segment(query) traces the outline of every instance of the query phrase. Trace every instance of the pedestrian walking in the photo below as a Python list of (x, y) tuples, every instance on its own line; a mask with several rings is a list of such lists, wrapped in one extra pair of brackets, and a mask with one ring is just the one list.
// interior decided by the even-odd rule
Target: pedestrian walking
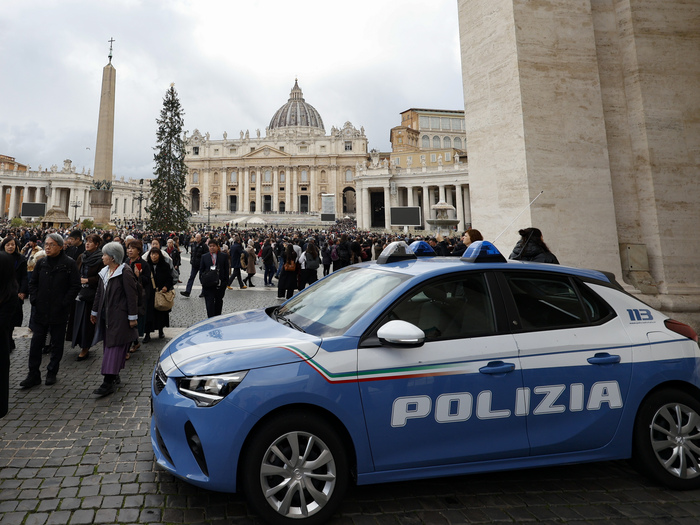
[[(14, 277), (16, 281), (18, 289), (18, 300), (16, 304), (16, 310), (10, 318), (13, 328), (21, 326), (23, 319), (23, 303), (28, 294), (28, 287), (27, 264), (26, 259), (21, 256), (18, 247), (16, 240), (12, 235), (7, 235), (0, 244), (0, 252), (6, 252), (12, 261), (14, 268)], [(12, 331), (10, 331), (9, 346), (10, 351), (14, 350), (15, 346), (14, 340), (12, 337)]]
[(202, 256), (207, 250), (207, 246), (203, 239), (201, 234), (197, 233), (193, 242), (190, 247), (190, 254), (191, 272), (186, 287), (185, 291), (181, 291), (180, 294), (186, 297), (190, 296), (195, 277), (199, 271)]
[(36, 263), (29, 285), (30, 302), (35, 309), (29, 326), (32, 331), (28, 363), (29, 371), (27, 377), (19, 384), (23, 388), (30, 388), (41, 383), (40, 368), (43, 348), (48, 334), (50, 335), (49, 352), (51, 356), (47, 366), (46, 385), (55, 385), (62, 357), (68, 317), (74, 300), (81, 288), (80, 277), (76, 262), (63, 252), (63, 238), (58, 233), (49, 233), (44, 243), (44, 250), (47, 255)]
[(99, 281), (91, 315), (91, 322), (97, 327), (93, 344), (102, 341), (104, 346), (101, 372), (104, 378), (103, 383), (93, 393), (101, 397), (113, 393), (116, 389), (120, 371), (124, 368), (127, 354), (132, 343), (138, 337), (137, 330), (138, 309), (137, 302), (136, 279), (129, 265), (122, 262), (124, 258), (124, 248), (117, 242), (110, 242), (102, 248), (102, 260), (105, 265), (99, 273)]
[(15, 276), (15, 269), (13, 257), (5, 252), (0, 252), (0, 419), (7, 414), (9, 407), (9, 382), (10, 360), (10, 343), (14, 326), (14, 316), (20, 302), (18, 295), (18, 286)]
[(220, 242), (216, 239), (211, 239), (208, 244), (209, 246), (209, 252), (203, 255), (201, 260), (199, 272), (206, 308), (208, 318), (222, 314), (223, 301), (229, 272), (229, 265), (228, 256), (220, 251)]

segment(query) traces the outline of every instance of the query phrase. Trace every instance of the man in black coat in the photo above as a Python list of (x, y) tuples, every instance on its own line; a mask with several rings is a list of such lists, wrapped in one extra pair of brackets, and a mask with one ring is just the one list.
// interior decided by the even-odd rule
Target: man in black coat
[(29, 284), (30, 302), (35, 309), (29, 326), (32, 331), (28, 362), (29, 368), (28, 376), (19, 384), (23, 388), (29, 388), (41, 384), (40, 368), (42, 356), (42, 350), (47, 337), (50, 333), (50, 361), (47, 367), (46, 385), (54, 385), (62, 356), (68, 318), (73, 303), (81, 287), (80, 276), (76, 262), (63, 252), (63, 239), (59, 234), (51, 233), (45, 238), (44, 247), (46, 257), (39, 260), (36, 265)]
[(229, 288), (237, 277), (240, 289), (244, 289), (248, 288), (244, 284), (242, 279), (240, 259), (243, 248), (238, 235), (236, 235), (230, 250), (230, 255), (232, 272), (227, 284)]
[(207, 246), (200, 233), (197, 233), (193, 242), (190, 247), (190, 251), (191, 273), (186, 286), (186, 290), (179, 293), (185, 297), (189, 297), (191, 292), (195, 277), (199, 271), (202, 255), (207, 252)]
[(222, 314), (223, 299), (228, 281), (229, 269), (229, 263), (228, 256), (220, 251), (220, 245), (218, 239), (211, 239), (209, 242), (209, 252), (203, 255), (201, 259), (199, 270), (208, 318)]

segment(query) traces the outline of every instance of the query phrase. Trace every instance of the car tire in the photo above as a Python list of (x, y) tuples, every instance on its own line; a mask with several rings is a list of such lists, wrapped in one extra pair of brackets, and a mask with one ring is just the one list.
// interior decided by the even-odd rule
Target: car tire
[(633, 460), (637, 468), (645, 474), (664, 485), (676, 490), (690, 490), (700, 488), (700, 402), (693, 396), (678, 390), (664, 390), (652, 394), (642, 405), (637, 415), (634, 430)]
[(335, 430), (316, 416), (300, 412), (291, 412), (268, 420), (251, 436), (242, 461), (242, 487), (250, 507), (267, 522), (276, 525), (295, 524), (314, 525), (327, 522), (340, 503), (348, 486), (349, 474), (347, 455), (342, 442)]

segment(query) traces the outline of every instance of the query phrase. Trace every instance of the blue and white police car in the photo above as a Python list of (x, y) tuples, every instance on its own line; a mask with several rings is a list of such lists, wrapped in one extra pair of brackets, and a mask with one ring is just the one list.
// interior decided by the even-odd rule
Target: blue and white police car
[(222, 316), (195, 325), (164, 347), (153, 375), (151, 440), (159, 466), (196, 486), (227, 492), (243, 491), (251, 507), (270, 523), (323, 523), (335, 511), (349, 483), (365, 484), (631, 457), (643, 472), (673, 489), (700, 488), (700, 354), (694, 329), (662, 314), (628, 294), (607, 273), (547, 264), (508, 261), (487, 241), (472, 244), (462, 257), (418, 257), (404, 242), (389, 247), (376, 262), (358, 264), (336, 271), (280, 306)]

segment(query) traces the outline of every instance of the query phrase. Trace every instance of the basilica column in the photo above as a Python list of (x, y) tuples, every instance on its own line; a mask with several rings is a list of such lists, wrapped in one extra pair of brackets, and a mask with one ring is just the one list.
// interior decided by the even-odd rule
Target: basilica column
[(273, 176), (273, 185), (272, 208), (271, 206), (272, 211), (276, 213), (279, 212), (279, 167), (274, 167), (272, 172)]
[(262, 213), (261, 193), (263, 182), (263, 175), (264, 169), (260, 168), (256, 170), (255, 196), (255, 213), (258, 214)]
[(295, 167), (292, 172), (292, 212), (298, 212), (298, 185), (297, 181), (298, 169)]
[(443, 185), (439, 185), (438, 188), (438, 202), (446, 202), (445, 191), (445, 186)]
[(429, 195), (429, 186), (422, 186), (422, 201), (423, 221), (423, 225), (426, 230), (430, 228), (430, 226), (427, 222), (427, 219), (431, 218), (430, 200)]
[(369, 187), (364, 187), (361, 194), (363, 214), (364, 229), (368, 230), (372, 227), (371, 218), (371, 206), (370, 191)]
[(10, 199), (8, 217), (11, 219), (17, 217), (19, 213), (19, 188), (15, 186), (10, 186)]
[(467, 184), (463, 189), (464, 205), (463, 203), (464, 217), (464, 228), (471, 227), (472, 222), (470, 188)]
[(456, 218), (460, 221), (457, 225), (457, 230), (463, 231), (466, 229), (465, 222), (464, 203), (463, 192), (463, 188), (459, 183), (455, 187), (455, 198)]
[(412, 186), (408, 186), (406, 187), (407, 191), (407, 206), (411, 207), (414, 206), (414, 190)]
[(247, 213), (249, 210), (249, 181), (250, 169), (247, 167), (245, 167), (243, 173), (243, 178), (242, 182), (243, 186), (242, 195), (242, 201), (240, 204), (240, 211)]
[(315, 166), (310, 166), (309, 171), (310, 175), (310, 182), (309, 189), (310, 187), (309, 206), (309, 212), (313, 212), (317, 211), (318, 188), (317, 181), (317, 175)]

